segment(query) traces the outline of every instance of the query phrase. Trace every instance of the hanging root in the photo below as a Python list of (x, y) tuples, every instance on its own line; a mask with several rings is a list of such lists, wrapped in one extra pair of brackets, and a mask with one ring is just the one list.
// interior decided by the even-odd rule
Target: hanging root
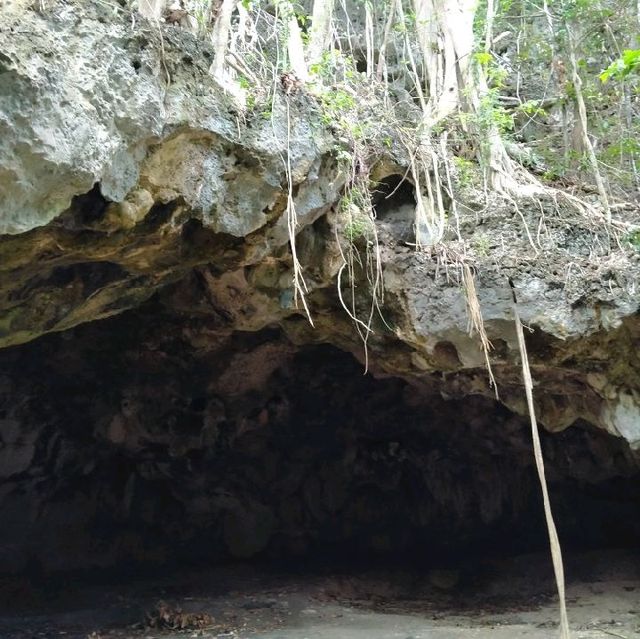
[(489, 354), (492, 349), (492, 345), (487, 336), (475, 285), (474, 276), (468, 264), (462, 263), (462, 275), (469, 316), (469, 334), (472, 335), (475, 331), (479, 336), (489, 377), (490, 385), (494, 390), (496, 399), (499, 399), (498, 389), (491, 365)]
[[(367, 175), (356, 175), (352, 166), (351, 184), (343, 196), (340, 214), (346, 218), (342, 225), (335, 225), (336, 244), (340, 252), (343, 263), (338, 272), (337, 281), (337, 293), (341, 305), (354, 324), (363, 344), (366, 374), (369, 365), (368, 348), (368, 339), (374, 332), (372, 326), (376, 313), (386, 325), (381, 309), (384, 298), (384, 291), (380, 250), (375, 222), (375, 214), (372, 207)], [(370, 296), (369, 307), (363, 320), (359, 317), (356, 300), (356, 267), (364, 272)], [(349, 293), (348, 304), (343, 293), (343, 275), (346, 270)], [(357, 245), (356, 229), (364, 245), (364, 257)], [(340, 239), (338, 226), (342, 226), (345, 237)], [(353, 217), (357, 213), (358, 218)]]
[(559, 598), (560, 614), (560, 639), (570, 639), (570, 633), (566, 605), (564, 572), (562, 554), (559, 540), (552, 513), (545, 473), (544, 462), (533, 400), (533, 384), (528, 360), (528, 356), (523, 331), (523, 327), (518, 314), (514, 298), (513, 310), (522, 364), (524, 383), (531, 425), (535, 461), (543, 497), (544, 509), (550, 544), (552, 560)]
[(296, 241), (296, 233), (298, 221), (293, 196), (293, 181), (291, 164), (290, 143), (291, 129), (289, 100), (287, 96), (286, 100), (287, 114), (287, 149), (285, 163), (288, 190), (287, 197), (287, 206), (286, 210), (290, 248), (291, 248), (293, 276), (294, 300), (297, 308), (300, 302), (311, 325), (314, 326), (310, 311), (306, 299), (306, 295), (308, 292), (308, 288), (302, 274), (302, 268), (297, 256)]

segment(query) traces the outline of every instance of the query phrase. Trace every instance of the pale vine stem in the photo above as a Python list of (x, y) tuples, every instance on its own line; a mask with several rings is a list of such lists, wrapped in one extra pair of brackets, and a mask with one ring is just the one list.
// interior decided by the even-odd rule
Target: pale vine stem
[(543, 499), (544, 510), (550, 545), (552, 561), (559, 599), (560, 615), (560, 639), (570, 639), (570, 634), (566, 604), (565, 581), (562, 553), (559, 539), (553, 516), (547, 483), (543, 456), (533, 397), (533, 383), (528, 358), (528, 354), (523, 332), (523, 328), (514, 299), (513, 310), (517, 336), (521, 358), (524, 384), (530, 420), (535, 462), (541, 488)]
[(292, 260), (293, 276), (294, 298), (296, 305), (301, 302), (310, 324), (314, 326), (310, 311), (307, 303), (306, 296), (308, 289), (302, 273), (302, 268), (297, 256), (296, 239), (296, 232), (298, 224), (297, 214), (293, 194), (293, 181), (291, 163), (291, 133), (290, 104), (288, 96), (285, 98), (287, 121), (287, 147), (285, 157), (286, 161), (285, 165), (286, 169), (287, 189), (287, 205), (286, 209), (287, 221)]

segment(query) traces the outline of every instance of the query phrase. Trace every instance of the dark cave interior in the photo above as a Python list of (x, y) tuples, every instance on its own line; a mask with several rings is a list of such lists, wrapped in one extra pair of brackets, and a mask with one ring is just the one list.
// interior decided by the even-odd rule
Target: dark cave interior
[[(36, 580), (43, 575), (155, 569), (168, 570), (177, 565), (211, 565), (234, 561), (268, 562), (290, 567), (309, 562), (405, 562), (436, 566), (474, 555), (499, 556), (547, 549), (547, 539), (527, 420), (481, 395), (451, 400), (397, 378), (373, 378), (353, 356), (328, 345), (294, 346), (279, 327), (252, 333), (219, 334), (201, 321), (165, 315), (150, 306), (0, 352), (0, 474), (0, 571), (4, 576), (26, 574)], [(580, 421), (559, 434), (542, 433), (553, 506), (563, 544), (576, 549), (635, 546), (640, 536), (639, 464), (623, 441)]]

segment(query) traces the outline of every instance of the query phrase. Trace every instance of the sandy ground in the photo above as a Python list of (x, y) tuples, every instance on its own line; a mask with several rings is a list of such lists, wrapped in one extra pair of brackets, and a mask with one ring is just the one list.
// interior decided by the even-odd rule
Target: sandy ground
[[(12, 584), (12, 593), (5, 584), (4, 607), (0, 621), (1, 639), (181, 639), (185, 637), (228, 639), (504, 639), (557, 637), (558, 610), (547, 556), (529, 555), (502, 561), (485, 561), (466, 566), (437, 570), (377, 569), (341, 571), (298, 568), (297, 574), (284, 574), (248, 566), (193, 572), (151, 581), (128, 581), (126, 585), (51, 584), (45, 589)], [(640, 555), (612, 551), (577, 555), (567, 559), (569, 613), (574, 639), (640, 638)]]

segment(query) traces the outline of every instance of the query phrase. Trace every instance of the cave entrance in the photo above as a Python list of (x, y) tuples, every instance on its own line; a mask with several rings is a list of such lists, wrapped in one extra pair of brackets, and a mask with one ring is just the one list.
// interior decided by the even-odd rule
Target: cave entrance
[[(478, 603), (478, 589), (492, 591), (494, 574), (511, 575), (494, 594), (493, 606), (525, 605), (522, 598), (542, 597), (552, 609), (553, 593), (546, 532), (526, 420), (492, 400), (475, 395), (456, 400), (399, 379), (363, 375), (362, 365), (348, 354), (328, 345), (294, 347), (278, 329), (220, 337), (208, 344), (176, 320), (156, 324), (132, 313), (2, 352), (2, 490), (0, 494), (2, 591), (5, 608), (68, 590), (71, 576), (80, 584), (112, 579), (126, 589), (139, 577), (155, 578), (158, 589), (130, 595), (138, 604), (152, 605), (147, 594), (174, 585), (173, 596), (192, 602), (194, 582), (210, 594), (215, 574), (218, 591), (242, 593), (230, 605), (238, 618), (259, 609), (267, 625), (285, 617), (277, 589), (289, 606), (302, 605), (291, 593), (304, 590), (306, 608), (342, 616), (344, 601), (389, 612), (398, 600), (431, 611), (463, 600)], [(580, 422), (560, 434), (542, 434), (554, 511), (567, 559), (569, 579), (593, 579), (593, 573), (615, 565), (621, 599), (636, 588), (635, 557), (640, 531), (637, 461), (621, 441)], [(141, 622), (147, 633), (179, 628), (178, 616), (165, 624), (156, 608)], [(2, 637), (35, 636), (15, 634), (15, 617), (8, 618)], [(296, 634), (273, 635), (263, 632), (221, 636), (292, 637)], [(338, 639), (329, 628), (314, 636)], [(116, 627), (120, 621), (108, 616), (102, 625)], [(405, 619), (407, 637), (419, 632)], [(509, 600), (515, 587), (522, 599)], [(295, 619), (305, 619), (302, 607)]]

